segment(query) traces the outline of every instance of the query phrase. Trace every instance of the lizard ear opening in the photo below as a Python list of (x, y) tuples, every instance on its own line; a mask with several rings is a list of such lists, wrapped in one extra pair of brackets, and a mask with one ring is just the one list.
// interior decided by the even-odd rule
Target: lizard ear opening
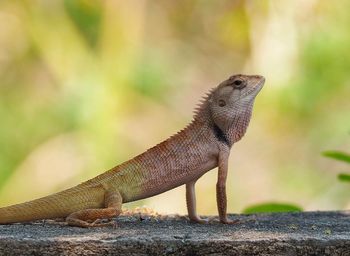
[(224, 107), (226, 104), (225, 100), (221, 99), (218, 101), (218, 104), (220, 107)]

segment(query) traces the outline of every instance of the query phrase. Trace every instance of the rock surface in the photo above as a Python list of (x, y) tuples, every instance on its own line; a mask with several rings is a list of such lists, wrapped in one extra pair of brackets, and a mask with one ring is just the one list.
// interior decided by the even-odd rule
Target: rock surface
[(223, 225), (214, 220), (210, 224), (204, 225), (190, 223), (183, 217), (163, 217), (165, 218), (146, 216), (140, 217), (118, 217), (118, 228), (109, 227), (85, 229), (81, 228), (68, 227), (63, 223), (51, 221), (8, 225), (0, 226), (0, 255), (104, 255), (242, 255), (350, 255), (350, 212), (304, 212), (302, 213), (285, 213), (246, 215), (230, 215), (234, 219), (239, 219), (240, 223), (232, 225)]

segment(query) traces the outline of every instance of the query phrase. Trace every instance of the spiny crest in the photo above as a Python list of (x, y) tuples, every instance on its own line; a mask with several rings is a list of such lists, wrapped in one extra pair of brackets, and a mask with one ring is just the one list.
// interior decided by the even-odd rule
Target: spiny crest
[(163, 144), (168, 143), (173, 139), (178, 136), (182, 136), (183, 133), (187, 131), (185, 130), (191, 129), (195, 122), (194, 122), (197, 116), (199, 116), (202, 111), (206, 108), (209, 99), (213, 93), (215, 89), (214, 87), (207, 92), (199, 102), (197, 106), (194, 111), (194, 116), (191, 122), (189, 123), (182, 129), (176, 133), (170, 136), (169, 138), (162, 142), (158, 144), (153, 147), (148, 149), (145, 153), (149, 152)]
[(216, 88), (212, 88), (204, 95), (195, 108), (193, 112), (194, 116), (193, 119), (196, 119), (200, 114), (207, 106), (209, 100), (215, 89)]

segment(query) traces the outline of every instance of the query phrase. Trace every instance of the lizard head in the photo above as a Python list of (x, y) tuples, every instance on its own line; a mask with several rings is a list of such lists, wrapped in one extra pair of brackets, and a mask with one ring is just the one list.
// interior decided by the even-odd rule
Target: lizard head
[(231, 140), (235, 141), (243, 136), (246, 128), (248, 126), (254, 101), (255, 98), (264, 85), (265, 79), (264, 77), (256, 75), (246, 75), (238, 74), (240, 75), (235, 75), (224, 81), (215, 88), (209, 99), (209, 105), (210, 115), (212, 120), (216, 126), (230, 137), (236, 137)]

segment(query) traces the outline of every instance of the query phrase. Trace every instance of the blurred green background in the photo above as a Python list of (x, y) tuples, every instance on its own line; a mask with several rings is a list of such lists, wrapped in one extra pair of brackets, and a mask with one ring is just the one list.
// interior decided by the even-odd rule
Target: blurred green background
[[(251, 124), (244, 139), (233, 147), (227, 187), (229, 212), (240, 212), (250, 205), (265, 202), (280, 202), (296, 204), (306, 210), (330, 210), (350, 207), (350, 184), (337, 181), (337, 173), (350, 171), (349, 167), (321, 156), (322, 151), (334, 149), (348, 151), (350, 144), (350, 49), (350, 1), (299, 0), (295, 1), (262, 0), (250, 1), (218, 1), (200, 0), (160, 1), (134, 0), (128, 1), (48, 0), (0, 0), (0, 206), (16, 203), (46, 195), (77, 184), (137, 155), (184, 127), (192, 119), (192, 111), (203, 94), (234, 73), (260, 74), (266, 77), (266, 85), (257, 99)], [(184, 186), (152, 198), (126, 205), (130, 207), (145, 205), (163, 213), (186, 213)], [(216, 171), (211, 171), (197, 183), (198, 211), (202, 214), (216, 214), (215, 191)]]

